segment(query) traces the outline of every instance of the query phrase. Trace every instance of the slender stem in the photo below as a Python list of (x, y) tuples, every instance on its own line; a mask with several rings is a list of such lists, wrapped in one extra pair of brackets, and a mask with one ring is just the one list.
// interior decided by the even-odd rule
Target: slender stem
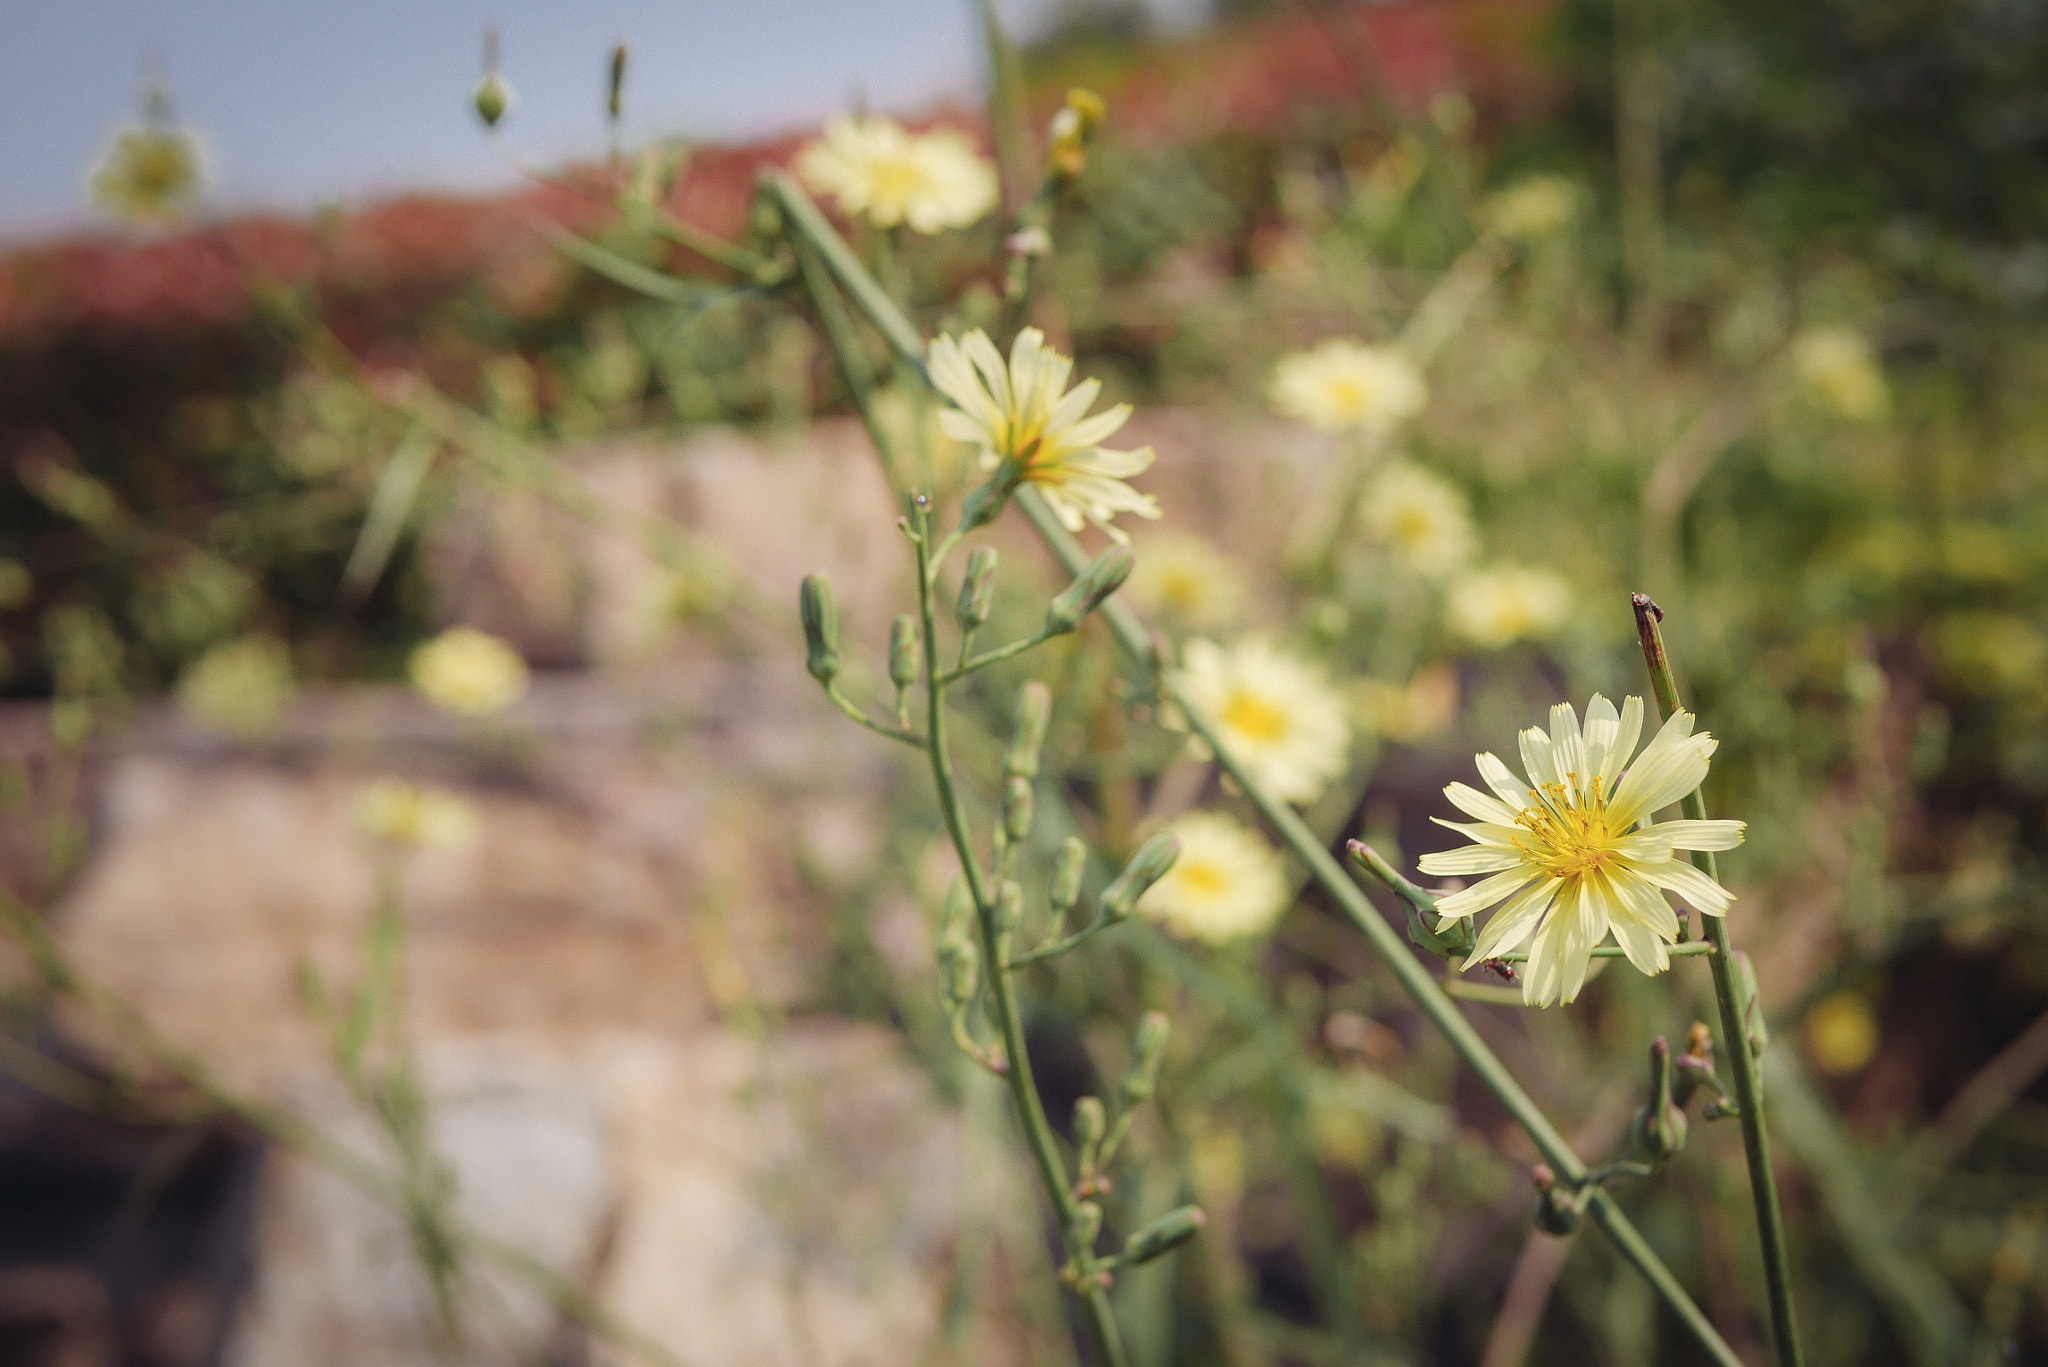
[[(1365, 936), (1416, 1003), (1534, 1142), (1555, 1171), (1568, 1182), (1582, 1181), (1587, 1168), (1396, 933), (1293, 809), (1275, 799), (1248, 773), (1209, 723), (1167, 678), (1159, 682), (1162, 695), (1182, 705), (1194, 729), (1210, 744), (1216, 757), (1324, 891)], [(770, 173), (765, 182), (793, 232), (807, 239), (858, 307), (907, 364), (923, 368), (923, 338), (880, 289), (803, 192), (785, 175)], [(1600, 1192), (1590, 1201), (1598, 1221), (1626, 1259), (1639, 1269), (1721, 1367), (1744, 1366), (1622, 1211)], [(1028, 485), (1014, 499), (1070, 574), (1080, 574), (1090, 558)], [(1098, 609), (1122, 650), (1141, 668), (1156, 667), (1158, 655), (1151, 637), (1134, 614), (1113, 599)], [(930, 723), (935, 776), (940, 776), (942, 799), (952, 791), (943, 760), (942, 714), (935, 705)], [(955, 803), (947, 802), (947, 823), (972, 879), (978, 875)], [(1010, 1079), (1021, 1108), (1040, 1115), (1026, 1068), (1013, 1068)], [(939, 697), (935, 649), (926, 630), (927, 671), (935, 703)], [(929, 578), (920, 550), (920, 593), (931, 619)], [(990, 974), (1001, 986), (1001, 1001), (1010, 1002), (1005, 973)], [(1072, 1200), (1063, 1187), (1052, 1194), (1063, 1212)], [(1055, 1150), (1051, 1172), (1062, 1175)], [(1097, 1323), (1108, 1319), (1105, 1299)], [(1114, 1343), (1114, 1322), (1105, 1326)], [(1097, 1292), (1089, 1302), (1094, 1316)]]
[(982, 669), (1024, 653), (1064, 633), (1043, 630), (1028, 638), (1024, 638), (964, 660), (942, 676), (942, 681), (949, 684)]
[[(1764, 1117), (1762, 1088), (1757, 1053), (1751, 1046), (1724, 916), (1703, 916), (1707, 943), (1712, 945), (1711, 967), (1722, 1028), (1723, 1053), (1728, 1060), (1733, 1092), (1737, 1103), (1760, 1241), (1779, 1367), (1801, 1367), (1803, 1357), (1798, 1338), (1786, 1242)], [(1645, 661), (1660, 709), (1666, 719), (1679, 709), (1680, 701), (1659, 626), (1663, 613), (1646, 595), (1636, 594), (1632, 600)], [(1682, 809), (1687, 820), (1706, 820), (1703, 793), (1697, 789), (1683, 798)], [(1711, 852), (1692, 852), (1693, 864), (1709, 878), (1717, 878), (1716, 862)]]
[[(1670, 957), (1687, 957), (1710, 956), (1719, 952), (1712, 943), (1700, 941), (1690, 941), (1666, 947)], [(1593, 947), (1589, 956), (1596, 959), (1609, 958), (1626, 958), (1626, 951), (1619, 945), (1608, 944)], [(1522, 963), (1528, 961), (1528, 955), (1524, 950), (1499, 956), (1503, 963)]]
[[(1004, 963), (1004, 946), (995, 924), (997, 892), (984, 873), (967, 828), (966, 816), (952, 777), (946, 732), (945, 679), (941, 669), (929, 552), (930, 508), (921, 497), (912, 510), (927, 698), (927, 748), (945, 826), (958, 854), (975, 907), (977, 932), (989, 986), (991, 1013), (1002, 1037), (1008, 1083), (1043, 1185), (1070, 1240), (1075, 1221), (1076, 1203), (1057, 1143), (1037, 1092), (1010, 973)], [(1125, 1367), (1125, 1356), (1118, 1328), (1105, 1293), (1099, 1285), (1089, 1285), (1081, 1292), (1093, 1333), (1109, 1367)]]

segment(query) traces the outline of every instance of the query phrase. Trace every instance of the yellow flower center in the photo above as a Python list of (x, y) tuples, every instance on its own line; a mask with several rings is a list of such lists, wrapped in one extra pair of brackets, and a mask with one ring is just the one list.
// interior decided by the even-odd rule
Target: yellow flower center
[(1198, 897), (1214, 898), (1229, 890), (1230, 882), (1228, 874), (1215, 864), (1203, 861), (1191, 861), (1184, 858), (1174, 870), (1174, 876), (1185, 892)]
[(1364, 411), (1370, 397), (1367, 388), (1356, 380), (1347, 378), (1329, 380), (1325, 399), (1334, 411), (1349, 416), (1354, 416)]
[(1603, 871), (1621, 859), (1617, 841), (1622, 832), (1610, 821), (1601, 777), (1596, 776), (1587, 790), (1580, 790), (1576, 773), (1567, 775), (1571, 784), (1552, 783), (1530, 793), (1532, 803), (1518, 814), (1516, 821), (1528, 834), (1513, 841), (1514, 848), (1547, 875), (1569, 881), (1583, 879)]
[(1234, 689), (1219, 712), (1218, 719), (1222, 724), (1245, 738), (1256, 742), (1270, 743), (1283, 739), (1289, 728), (1289, 717), (1285, 710), (1268, 699), (1243, 689)]
[(1393, 519), (1391, 531), (1393, 539), (1402, 546), (1413, 548), (1428, 540), (1435, 532), (1435, 520), (1427, 509), (1417, 506), (1410, 506), (1399, 511)]
[(877, 158), (868, 168), (871, 197), (877, 201), (902, 204), (925, 189), (925, 178), (919, 166), (908, 158)]

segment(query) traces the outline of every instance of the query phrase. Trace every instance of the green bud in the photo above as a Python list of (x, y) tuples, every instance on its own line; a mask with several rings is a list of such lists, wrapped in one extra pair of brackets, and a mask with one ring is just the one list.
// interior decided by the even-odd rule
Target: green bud
[(494, 129), (509, 109), (513, 100), (513, 92), (508, 84), (493, 70), (486, 73), (475, 88), (473, 95), (473, 108), (487, 129)]
[(966, 498), (962, 505), (960, 530), (965, 534), (991, 524), (1001, 512), (1021, 480), (1023, 468), (1020, 462), (1004, 461), (990, 478)]
[(616, 123), (621, 119), (623, 87), (628, 58), (628, 46), (622, 42), (613, 47), (610, 58), (608, 88), (606, 107), (607, 116), (611, 122)]
[(1760, 1058), (1769, 1042), (1769, 1031), (1763, 1009), (1754, 965), (1747, 953), (1737, 952), (1734, 957), (1737, 974), (1738, 999), (1742, 1012), (1743, 1027), (1753, 1053)]
[(1005, 786), (1003, 814), (1005, 835), (1012, 844), (1022, 841), (1028, 835), (1033, 819), (1033, 793), (1030, 781), (1021, 777), (1010, 777)]
[(1408, 933), (1412, 943), (1447, 960), (1461, 959), (1470, 954), (1475, 945), (1475, 936), (1470, 919), (1462, 917), (1441, 930), (1436, 929), (1436, 898), (1403, 876), (1370, 846), (1361, 841), (1352, 840), (1347, 843), (1347, 852), (1355, 864), (1380, 880), (1394, 892), (1405, 909)]
[(836, 603), (829, 579), (814, 573), (803, 578), (800, 593), (800, 612), (807, 645), (807, 670), (822, 685), (830, 685), (840, 668)]
[(1155, 1259), (1193, 1238), (1206, 1224), (1206, 1215), (1200, 1206), (1186, 1205), (1169, 1212), (1127, 1239), (1121, 1261), (1126, 1265), (1136, 1265)]
[(1073, 1247), (1083, 1251), (1091, 1251), (1100, 1233), (1102, 1222), (1102, 1211), (1100, 1205), (1092, 1201), (1083, 1201), (1076, 1205), (1069, 1232)]
[(1115, 922), (1128, 916), (1139, 898), (1171, 868), (1180, 851), (1179, 839), (1170, 833), (1162, 833), (1155, 836), (1139, 849), (1102, 894), (1100, 905), (1102, 919)]
[(1535, 1216), (1536, 1225), (1546, 1233), (1561, 1236), (1571, 1234), (1578, 1224), (1582, 1199), (1579, 1193), (1562, 1188), (1556, 1184), (1554, 1174), (1548, 1165), (1539, 1163), (1532, 1168), (1532, 1178), (1540, 1196)]
[(950, 1011), (958, 1013), (973, 1000), (979, 984), (979, 954), (974, 941), (957, 927), (941, 935), (936, 948), (942, 992)]
[(963, 630), (972, 631), (983, 625), (990, 616), (995, 585), (994, 576), (998, 561), (998, 551), (989, 547), (978, 547), (970, 555), (956, 605), (956, 617)]
[(1103, 1103), (1095, 1096), (1084, 1096), (1075, 1103), (1073, 1129), (1075, 1147), (1082, 1156), (1084, 1167), (1090, 1165), (1095, 1150), (1099, 1145), (1106, 1128), (1106, 1113)]
[(1134, 1035), (1132, 1064), (1121, 1084), (1121, 1093), (1127, 1104), (1134, 1104), (1153, 1096), (1170, 1031), (1170, 1019), (1163, 1013), (1155, 1010), (1145, 1013)]
[(1674, 1103), (1672, 1093), (1672, 1059), (1667, 1040), (1659, 1035), (1650, 1044), (1652, 1084), (1648, 1103), (1636, 1113), (1634, 1125), (1637, 1143), (1651, 1161), (1661, 1163), (1676, 1155), (1685, 1146), (1688, 1124), (1685, 1112)]
[(998, 934), (1008, 934), (1014, 931), (1021, 921), (1023, 912), (1023, 893), (1020, 885), (1013, 880), (1005, 880), (998, 890), (994, 910), (994, 925)]
[(1014, 719), (1012, 743), (1005, 757), (1004, 770), (1007, 777), (1033, 779), (1038, 775), (1041, 752), (1049, 724), (1051, 705), (1050, 691), (1042, 681), (1031, 680), (1020, 690)]
[(1050, 635), (1071, 632), (1129, 577), (1135, 563), (1133, 553), (1126, 546), (1114, 546), (1102, 553), (1064, 590), (1054, 599), (1048, 609), (1045, 629)]
[(1063, 921), (1079, 900), (1086, 865), (1087, 851), (1085, 843), (1077, 837), (1070, 837), (1063, 841), (1059, 852), (1055, 859), (1048, 894), (1048, 900), (1055, 918)]
[(889, 651), (888, 673), (892, 683), (899, 690), (909, 688), (918, 678), (921, 638), (917, 620), (908, 614), (899, 614), (892, 624)]

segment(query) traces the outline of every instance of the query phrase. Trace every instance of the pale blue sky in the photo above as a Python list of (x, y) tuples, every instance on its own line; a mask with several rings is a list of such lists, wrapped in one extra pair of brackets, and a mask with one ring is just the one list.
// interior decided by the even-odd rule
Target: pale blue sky
[[(91, 218), (84, 187), (87, 171), (111, 131), (137, 110), (138, 73), (147, 52), (161, 59), (182, 120), (205, 135), (211, 160), (213, 207), (295, 207), (411, 187), (480, 188), (508, 182), (467, 108), (487, 23), (502, 32), (502, 67), (519, 97), (502, 133), (509, 152), (536, 163), (601, 150), (603, 75), (611, 43), (623, 38), (634, 48), (627, 89), (627, 136), (676, 133), (705, 137), (747, 135), (814, 120), (842, 106), (857, 87), (879, 108), (916, 108), (948, 94), (972, 98), (982, 67), (971, 0), (749, 0), (745, 4), (686, 0), (366, 0), (326, 4), (249, 0), (0, 0), (0, 234), (16, 239)], [(1000, 0), (1011, 25), (1028, 29), (1050, 11), (1056, 0)]]

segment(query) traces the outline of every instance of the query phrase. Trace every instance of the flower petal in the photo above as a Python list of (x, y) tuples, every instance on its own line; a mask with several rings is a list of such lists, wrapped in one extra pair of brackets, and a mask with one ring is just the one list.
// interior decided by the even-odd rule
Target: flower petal
[(1632, 862), (1627, 866), (1657, 886), (1676, 893), (1690, 905), (1705, 914), (1724, 915), (1736, 898), (1724, 888), (1688, 863), (1672, 860)]
[(1656, 886), (1644, 876), (1624, 866), (1611, 872), (1608, 879), (1616, 909), (1613, 915), (1614, 924), (1618, 927), (1624, 922), (1642, 926), (1667, 943), (1676, 941), (1678, 930), (1677, 916)]
[(1616, 737), (1610, 743), (1598, 771), (1605, 791), (1611, 798), (1618, 780), (1639, 742), (1644, 716), (1644, 702), (1640, 696), (1628, 696), (1622, 707)]
[(1615, 848), (1627, 859), (1642, 861), (1655, 861), (1669, 859), (1673, 848), (1671, 837), (1667, 833), (1669, 825), (1677, 823), (1661, 823), (1646, 829), (1625, 834), (1614, 840)]
[(1460, 810), (1482, 821), (1503, 825), (1513, 825), (1518, 811), (1460, 782), (1455, 782), (1446, 786), (1444, 793), (1448, 800)]
[(1491, 873), (1520, 865), (1523, 856), (1517, 851), (1499, 846), (1475, 845), (1451, 850), (1426, 854), (1418, 860), (1418, 869), (1434, 877), (1448, 877)]
[(1561, 880), (1547, 879), (1533, 883), (1500, 907), (1486, 924), (1462, 969), (1468, 970), (1486, 960), (1506, 953), (1520, 946), (1537, 927), (1545, 910), (1550, 906)]
[(1560, 782), (1552, 738), (1540, 728), (1528, 728), (1518, 734), (1518, 743), (1525, 770), (1529, 776), (1533, 787), (1540, 792), (1548, 786)]
[(1436, 910), (1438, 916), (1444, 918), (1469, 916), (1504, 899), (1537, 877), (1537, 870), (1524, 866), (1517, 866), (1489, 877), (1471, 887), (1438, 899)]
[(1550, 714), (1550, 732), (1556, 769), (1561, 779), (1568, 781), (1576, 774), (1580, 783), (1590, 783), (1590, 773), (1585, 769), (1583, 737), (1577, 713), (1567, 701), (1553, 705)]
[(1519, 827), (1493, 823), (1461, 823), (1433, 817), (1432, 821), (1440, 826), (1464, 835), (1482, 845), (1509, 846), (1527, 833)]
[(1616, 823), (1625, 826), (1665, 808), (1697, 788), (1705, 776), (1716, 743), (1708, 734), (1692, 735), (1692, 714), (1676, 711), (1619, 781), (1610, 801), (1609, 814)]
[(1675, 820), (1658, 824), (1654, 829), (1658, 832), (1669, 836), (1672, 846), (1681, 850), (1723, 851), (1735, 848), (1743, 842), (1747, 824), (1738, 820)]
[(1520, 811), (1528, 805), (1529, 785), (1520, 781), (1506, 765), (1491, 752), (1476, 755), (1475, 763), (1482, 778), (1490, 788), (1511, 811)]

